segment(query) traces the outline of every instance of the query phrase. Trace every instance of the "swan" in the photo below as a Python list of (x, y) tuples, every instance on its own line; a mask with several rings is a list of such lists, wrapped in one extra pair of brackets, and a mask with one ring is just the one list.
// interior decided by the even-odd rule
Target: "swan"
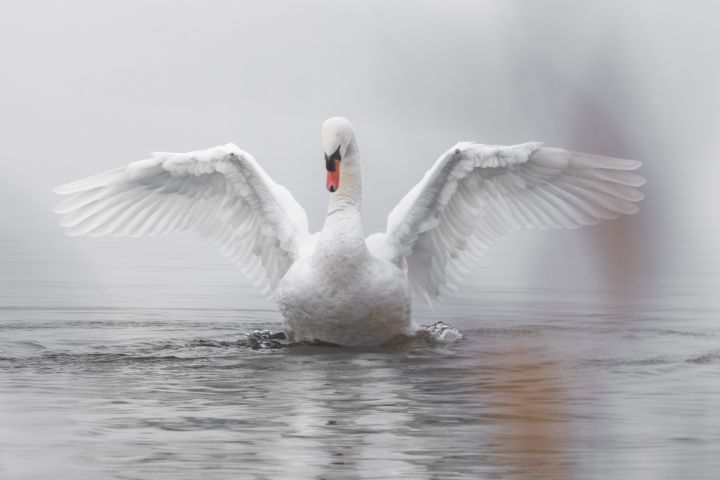
[(365, 237), (361, 221), (362, 185), (359, 151), (355, 130), (347, 119), (333, 116), (320, 128), (330, 200), (322, 231), (310, 234), (306, 213), (287, 189), (275, 183), (251, 155), (232, 144), (186, 153), (154, 153), (150, 158), (56, 187), (54, 192), (66, 196), (55, 208), (68, 235), (113, 236), (137, 236), (162, 234), (189, 229), (211, 240), (229, 260), (238, 265), (254, 284), (276, 299), (283, 318), (283, 330), (289, 342), (318, 341), (347, 346), (377, 346), (400, 336), (413, 336), (420, 328), (411, 318), (411, 291), (431, 304), (453, 289), (493, 242), (520, 228), (575, 228), (637, 212), (644, 178), (631, 172), (639, 167), (641, 162), (550, 148), (536, 141), (507, 147), (461, 141), (446, 151), (388, 215), (386, 231)]

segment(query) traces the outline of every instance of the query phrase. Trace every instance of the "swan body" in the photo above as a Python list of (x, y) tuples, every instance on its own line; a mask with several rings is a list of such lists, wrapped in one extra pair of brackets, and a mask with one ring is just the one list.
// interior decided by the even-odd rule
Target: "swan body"
[(254, 284), (275, 297), (284, 319), (284, 331), (290, 341), (321, 341), (347, 346), (380, 345), (400, 335), (411, 336), (420, 328), (411, 320), (411, 290), (431, 303), (456, 288), (458, 282), (493, 242), (519, 228), (574, 228), (636, 212), (644, 178), (632, 173), (641, 163), (546, 147), (536, 141), (509, 147), (460, 142), (447, 151), (389, 214), (386, 231), (366, 237), (361, 224), (362, 185), (358, 145), (352, 125), (341, 116), (327, 120), (321, 129), (330, 202), (323, 230), (310, 234), (306, 214), (287, 189), (273, 182), (251, 155), (232, 144), (189, 153), (155, 153), (151, 158), (58, 187), (54, 191), (67, 196), (55, 209), (63, 216), (61, 224), (69, 235), (155, 235), (190, 229), (214, 242), (231, 261), (237, 264)]
[(397, 266), (373, 256), (363, 247), (359, 254), (350, 250), (344, 254), (335, 252), (302, 258), (292, 265), (280, 283), (276, 296), (279, 307), (284, 319), (284, 330), (290, 342), (317, 340), (340, 345), (380, 345), (400, 335), (411, 336), (419, 328), (411, 322), (410, 309), (410, 294), (405, 276)]

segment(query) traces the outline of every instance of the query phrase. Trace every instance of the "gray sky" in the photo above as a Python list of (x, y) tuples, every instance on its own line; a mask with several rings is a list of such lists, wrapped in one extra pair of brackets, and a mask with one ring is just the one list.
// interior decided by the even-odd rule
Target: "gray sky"
[[(537, 269), (548, 268), (539, 257), (563, 250), (583, 257), (596, 237), (604, 240), (616, 230), (628, 238), (632, 258), (642, 249), (654, 248), (645, 261), (668, 253), (662, 239), (666, 230), (697, 236), (720, 228), (715, 187), (719, 171), (715, 142), (720, 131), (720, 32), (714, 24), (720, 9), (708, 0), (683, 7), (681, 2), (623, 1), (324, 2), (152, 1), (5, 1), (0, 4), (0, 130), (1, 243), (2, 283), (13, 283), (24, 274), (30, 292), (34, 279), (74, 275), (108, 283), (119, 269), (133, 269), (150, 262), (160, 270), (177, 262), (177, 255), (188, 255), (185, 262), (217, 270), (218, 282), (242, 282), (237, 272), (201, 241), (181, 236), (137, 241), (64, 238), (50, 209), (56, 201), (51, 186), (143, 158), (151, 151), (186, 151), (232, 142), (252, 153), (278, 183), (286, 185), (308, 212), (313, 229), (321, 227), (327, 200), (318, 127), (327, 116), (346, 115), (357, 128), (364, 170), (367, 233), (383, 228), (387, 213), (441, 153), (459, 139), (501, 144), (540, 140), (549, 145), (644, 160), (643, 174), (650, 178), (641, 214), (614, 227), (601, 226), (592, 233), (520, 235), (491, 251), (483, 272), (515, 262)], [(79, 268), (71, 274), (51, 261), (60, 254)], [(172, 278), (149, 272), (159, 284)]]

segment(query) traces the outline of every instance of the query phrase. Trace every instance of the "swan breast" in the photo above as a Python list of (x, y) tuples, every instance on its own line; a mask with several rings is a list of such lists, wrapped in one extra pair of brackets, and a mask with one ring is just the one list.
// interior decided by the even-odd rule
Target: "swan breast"
[(341, 261), (328, 262), (328, 268), (308, 257), (296, 261), (282, 280), (277, 291), (277, 301), (284, 319), (285, 332), (290, 341), (321, 341), (348, 346), (379, 345), (398, 335), (414, 333), (410, 317), (410, 297), (404, 273), (393, 264), (368, 255), (364, 261), (346, 265)]

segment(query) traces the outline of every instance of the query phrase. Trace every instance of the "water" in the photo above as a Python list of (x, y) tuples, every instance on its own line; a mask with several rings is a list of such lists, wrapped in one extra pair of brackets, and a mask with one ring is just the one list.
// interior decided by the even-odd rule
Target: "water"
[[(613, 262), (598, 262), (591, 253), (612, 240), (613, 230), (604, 227), (578, 232), (527, 232), (496, 246), (455, 298), (433, 311), (416, 306), (416, 319), (426, 325), (442, 319), (464, 331), (465, 339), (451, 345), (408, 344), (382, 349), (354, 349), (308, 345), (255, 351), (242, 341), (252, 329), (277, 329), (281, 318), (272, 304), (238, 281), (238, 273), (202, 242), (191, 238), (132, 240), (64, 239), (51, 225), (20, 242), (4, 237), (0, 301), (0, 477), (4, 479), (159, 479), (290, 478), (297, 479), (658, 478), (716, 478), (720, 467), (720, 302), (717, 298), (717, 235), (694, 236), (694, 242), (655, 232), (640, 234), (659, 239), (650, 249), (641, 240), (622, 244), (636, 255), (625, 255), (619, 271)], [(643, 225), (639, 216), (617, 225)]]
[(635, 313), (637, 322), (629, 328), (625, 312), (585, 312), (580, 319), (569, 308), (523, 322), (524, 312), (479, 328), (464, 324), (466, 339), (450, 346), (406, 346), (393, 349), (353, 350), (333, 347), (295, 346), (279, 350), (253, 350), (242, 345), (243, 330), (277, 326), (261, 320), (273, 312), (259, 311), (97, 308), (3, 310), (0, 438), (3, 478), (321, 478), (604, 478), (623, 474), (628, 478), (692, 478), (711, 477), (719, 463), (720, 427), (718, 420), (720, 332), (698, 326), (678, 329)]

